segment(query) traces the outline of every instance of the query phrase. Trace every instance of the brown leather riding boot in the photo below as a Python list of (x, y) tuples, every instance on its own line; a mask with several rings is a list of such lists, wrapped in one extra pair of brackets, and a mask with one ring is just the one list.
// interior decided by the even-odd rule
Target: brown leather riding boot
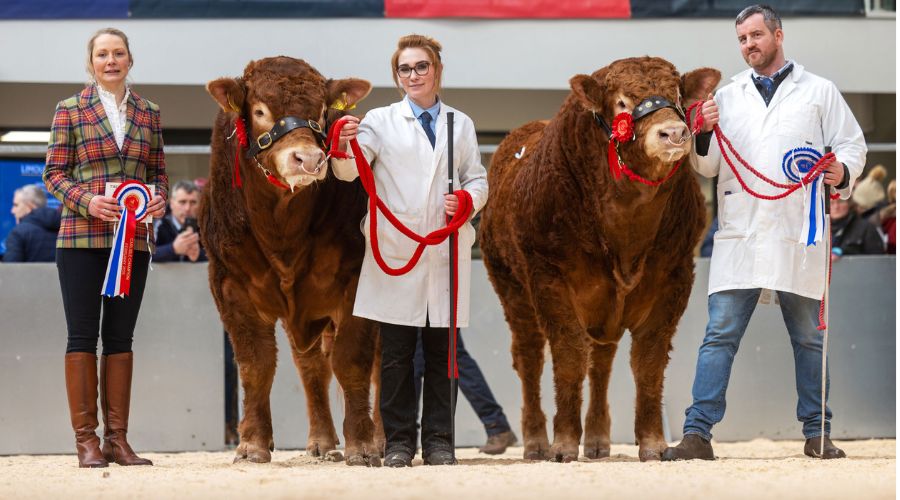
[(97, 407), (98, 390), (97, 367), (97, 358), (95, 354), (89, 353), (76, 352), (65, 354), (65, 375), (67, 395), (72, 425), (76, 437), (75, 441), (79, 464), (83, 468), (90, 468), (107, 467), (108, 463), (101, 452), (100, 445), (100, 440), (95, 431), (98, 426)]
[(133, 353), (129, 352), (102, 356), (100, 364), (100, 397), (105, 428), (102, 452), (107, 461), (116, 463), (121, 466), (140, 465), (153, 465), (150, 460), (138, 457), (127, 442), (126, 437), (128, 426), (133, 360)]

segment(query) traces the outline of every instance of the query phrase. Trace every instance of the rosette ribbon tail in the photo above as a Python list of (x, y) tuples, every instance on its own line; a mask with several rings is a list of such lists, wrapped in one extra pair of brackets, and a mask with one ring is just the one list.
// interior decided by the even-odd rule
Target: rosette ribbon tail
[(126, 296), (130, 293), (131, 274), (133, 263), (133, 258), (136, 222), (135, 211), (126, 208), (121, 216), (116, 228), (113, 246), (111, 250), (101, 295), (108, 297)]
[(824, 217), (825, 202), (824, 197), (819, 194), (822, 178), (818, 177), (811, 185), (809, 202), (807, 204), (809, 213), (805, 214), (803, 232), (805, 236), (807, 246), (814, 245), (823, 240), (825, 224)]

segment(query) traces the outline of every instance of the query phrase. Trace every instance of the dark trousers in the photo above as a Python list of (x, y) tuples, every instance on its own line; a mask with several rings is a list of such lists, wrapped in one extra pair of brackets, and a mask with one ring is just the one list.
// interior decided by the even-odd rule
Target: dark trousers
[[(459, 388), (478, 416), (483, 425), (488, 436), (494, 435), (512, 430), (501, 406), (497, 402), (489, 387), (485, 378), (478, 365), (465, 348), (461, 333), (457, 338), (457, 361), (459, 369)], [(421, 339), (417, 342), (414, 363), (414, 374), (417, 403), (417, 410), (422, 387), (422, 381), (425, 371), (425, 363)]]
[[(413, 362), (419, 329), (414, 327), (381, 323), (382, 350), (380, 407), (386, 438), (386, 453), (401, 450), (414, 454), (416, 447), (417, 396), (415, 387)], [(423, 457), (439, 449), (451, 450), (450, 380), (447, 373), (448, 329), (427, 327), (421, 328), (423, 353), (425, 363), (423, 391), (422, 437)]]
[(107, 355), (131, 352), (134, 331), (146, 282), (149, 260), (149, 252), (135, 251), (129, 296), (108, 298), (100, 295), (111, 249), (57, 249), (56, 259), (68, 334), (66, 353), (81, 352), (96, 354), (98, 337), (103, 339), (102, 355)]

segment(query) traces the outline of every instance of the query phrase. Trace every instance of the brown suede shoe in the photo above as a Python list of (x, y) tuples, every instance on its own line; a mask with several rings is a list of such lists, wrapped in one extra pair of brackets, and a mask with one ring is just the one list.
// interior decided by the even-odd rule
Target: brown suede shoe
[(486, 444), (479, 448), (479, 452), (492, 455), (498, 455), (504, 453), (508, 447), (513, 445), (517, 442), (517, 438), (513, 431), (509, 430), (500, 433), (488, 436)]
[(804, 448), (804, 454), (812, 458), (829, 459), (846, 458), (846, 455), (844, 451), (834, 445), (828, 436), (826, 436), (824, 442), (824, 452), (820, 456), (821, 437), (810, 438), (806, 440)]
[(689, 460), (696, 459), (711, 460), (715, 460), (713, 449), (709, 441), (696, 434), (687, 434), (679, 444), (675, 447), (669, 447), (662, 453), (661, 461)]

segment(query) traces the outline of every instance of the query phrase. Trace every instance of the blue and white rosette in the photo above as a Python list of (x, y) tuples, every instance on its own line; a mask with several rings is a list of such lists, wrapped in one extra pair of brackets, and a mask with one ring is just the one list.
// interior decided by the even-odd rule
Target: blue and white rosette
[[(822, 186), (823, 178), (820, 174), (809, 185), (808, 196), (804, 201), (804, 221), (800, 240), (808, 246), (822, 241), (824, 237), (825, 217), (824, 197), (820, 194), (823, 190)], [(812, 147), (799, 147), (787, 151), (783, 158), (782, 169), (786, 177), (793, 182), (800, 183), (804, 175), (809, 172), (822, 157), (823, 155)], [(803, 191), (807, 191), (805, 185)]]
[(122, 210), (120, 214), (120, 218), (115, 230), (115, 236), (102, 289), (100, 294), (107, 297), (124, 296), (129, 295), (133, 262), (134, 240), (136, 223), (144, 219), (147, 214), (147, 210), (151, 197), (151, 193), (148, 187), (139, 181), (130, 180), (121, 184), (113, 194)]

